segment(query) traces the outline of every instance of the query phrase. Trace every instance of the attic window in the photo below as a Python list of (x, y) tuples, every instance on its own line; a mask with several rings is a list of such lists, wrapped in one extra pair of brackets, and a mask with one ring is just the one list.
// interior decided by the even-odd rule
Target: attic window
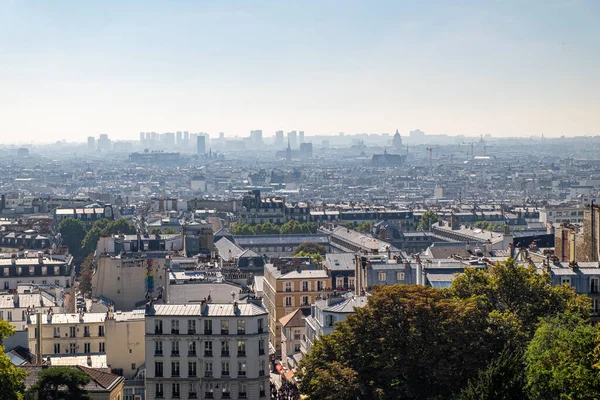
[(334, 260), (334, 264), (337, 266), (339, 266), (340, 265), (339, 260), (335, 259), (337, 260)]

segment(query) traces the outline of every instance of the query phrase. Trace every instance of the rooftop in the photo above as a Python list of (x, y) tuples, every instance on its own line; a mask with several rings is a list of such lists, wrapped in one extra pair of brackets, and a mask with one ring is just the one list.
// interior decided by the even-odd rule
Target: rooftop
[(208, 303), (203, 313), (201, 304), (186, 304), (174, 305), (168, 304), (162, 305), (158, 304), (153, 306), (153, 310), (147, 313), (147, 315), (158, 316), (216, 316), (231, 317), (267, 315), (267, 310), (252, 303), (238, 303), (236, 308), (235, 304), (212, 303)]

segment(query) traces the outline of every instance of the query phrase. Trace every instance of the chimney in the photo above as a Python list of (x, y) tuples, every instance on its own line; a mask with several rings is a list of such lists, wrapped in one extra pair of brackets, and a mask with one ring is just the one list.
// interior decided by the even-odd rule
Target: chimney
[[(38, 311), (37, 315), (36, 320), (36, 325), (37, 329), (36, 333), (37, 335), (36, 339), (37, 343), (36, 354), (36, 364), (42, 365), (42, 336), (43, 338), (42, 331), (42, 313)], [(51, 321), (50, 316), (51, 316), (49, 308), (48, 315), (48, 322), (50, 322)]]

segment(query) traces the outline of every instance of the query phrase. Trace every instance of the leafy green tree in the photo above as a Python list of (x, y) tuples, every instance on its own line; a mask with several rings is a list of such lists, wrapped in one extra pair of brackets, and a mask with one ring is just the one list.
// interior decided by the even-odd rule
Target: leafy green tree
[(302, 224), (301, 224), (303, 229), (303, 233), (310, 234), (318, 233), (317, 232), (317, 225), (314, 223), (310, 222), (306, 222)]
[(509, 400), (526, 400), (529, 398), (525, 388), (525, 380), (524, 367), (522, 359), (523, 354), (521, 349), (515, 349), (507, 347), (496, 359), (492, 360), (486, 368), (479, 371), (475, 377), (470, 380), (467, 385), (454, 400), (477, 400), (486, 399)]
[(303, 251), (301, 251), (294, 254), (294, 257), (301, 258), (306, 257), (310, 257), (313, 263), (315, 264), (319, 264), (323, 261), (323, 257), (321, 254), (315, 253), (310, 253)]
[(93, 253), (96, 249), (102, 232), (95, 224), (87, 233), (82, 242), (82, 247), (83, 255), (86, 256)]
[(371, 229), (371, 223), (369, 222), (363, 222), (355, 229), (359, 232), (364, 233), (369, 233)]
[(324, 368), (318, 368), (311, 374), (312, 378), (304, 384), (303, 389), (306, 393), (311, 393), (310, 399), (339, 400), (359, 399), (359, 382), (357, 372), (351, 368), (347, 367), (336, 361)]
[(297, 246), (294, 250), (293, 254), (296, 255), (301, 252), (304, 252), (310, 254), (316, 254), (325, 255), (327, 251), (325, 247), (325, 246), (312, 242), (306, 242)]
[(180, 231), (170, 227), (166, 227), (162, 232), (164, 234), (178, 234), (182, 233)]
[(469, 268), (454, 279), (451, 290), (452, 295), (465, 300), (475, 296), (484, 310), (495, 315), (508, 314), (516, 319), (517, 330), (529, 338), (533, 335), (539, 318), (553, 316), (566, 311), (570, 311), (582, 316), (589, 315), (590, 304), (588, 299), (583, 296), (577, 296), (572, 289), (564, 286), (552, 287), (550, 277), (547, 273), (541, 274), (534, 268), (520, 265), (514, 259), (510, 259), (505, 262), (496, 264), (486, 270)]
[(104, 232), (107, 226), (110, 222), (110, 220), (105, 218), (104, 218), (94, 222), (92, 228), (97, 228), (100, 232)]
[[(311, 353), (302, 360), (299, 367), (300, 390), (311, 399), (322, 398), (325, 389), (320, 383), (325, 372), (334, 377), (341, 375), (338, 368), (343, 368), (344, 376), (355, 376), (358, 383), (358, 395), (346, 398), (393, 399), (413, 399), (446, 398), (459, 391), (478, 370), (486, 366), (491, 357), (488, 335), (486, 315), (479, 310), (476, 299), (458, 299), (448, 296), (448, 292), (429, 287), (412, 285), (377, 286), (366, 306), (337, 325), (332, 334), (320, 337), (313, 346)], [(335, 371), (331, 365), (339, 365)]]
[(417, 230), (420, 231), (429, 231), (431, 226), (439, 220), (439, 217), (437, 213), (431, 210), (426, 210), (421, 217), (417, 226)]
[(154, 235), (158, 234), (162, 234), (160, 233), (162, 232), (160, 228), (155, 228), (150, 231), (150, 234)]
[(232, 226), (230, 230), (233, 235), (241, 235), (239, 236), (248, 235), (254, 235), (255, 233), (254, 228), (251, 226), (245, 223), (237, 223)]
[(84, 387), (91, 379), (89, 375), (78, 369), (73, 367), (59, 366), (43, 368), (40, 373), (37, 382), (29, 389), (29, 393), (36, 394), (38, 399), (59, 400), (80, 400), (91, 399)]
[(77, 257), (81, 255), (82, 251), (82, 242), (86, 235), (86, 228), (83, 222), (74, 218), (68, 218), (61, 221), (58, 226), (58, 229), (61, 234), (63, 242), (69, 249), (70, 253)]
[(281, 234), (302, 234), (303, 232), (303, 228), (301, 224), (298, 221), (294, 220), (289, 220), (280, 227)]
[(119, 218), (119, 219), (109, 222), (104, 229), (102, 233), (110, 235), (118, 234), (122, 233), (128, 235), (136, 234), (137, 231), (134, 225), (127, 220), (123, 218)]
[(255, 227), (255, 234), (259, 234), (272, 235), (280, 234), (280, 228), (276, 225), (270, 222), (266, 222), (262, 224), (257, 224)]
[(13, 400), (22, 400), (25, 387), (24, 385), (24, 381), (27, 375), (25, 371), (13, 365), (11, 361), (5, 353), (5, 349), (2, 344), (4, 339), (14, 333), (14, 328), (6, 321), (0, 319), (0, 399)]
[(590, 324), (588, 320), (576, 314), (569, 313), (544, 320), (536, 331), (534, 336), (526, 351), (525, 359), (526, 386), (532, 399), (598, 399), (600, 392), (600, 380), (598, 376), (598, 360), (594, 355), (594, 350), (598, 347), (600, 330), (597, 325)]
[(91, 296), (92, 290), (92, 279), (94, 264), (94, 254), (89, 254), (82, 263), (81, 268), (81, 273), (79, 277), (79, 290), (85, 295)]

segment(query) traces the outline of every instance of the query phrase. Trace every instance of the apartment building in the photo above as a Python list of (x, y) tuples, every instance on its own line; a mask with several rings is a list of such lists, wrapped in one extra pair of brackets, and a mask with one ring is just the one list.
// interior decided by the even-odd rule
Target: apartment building
[(67, 254), (58, 256), (54, 255), (45, 254), (41, 252), (19, 252), (11, 254), (0, 254), (0, 289), (9, 290), (16, 289), (19, 284), (25, 283), (29, 283), (41, 285), (54, 285), (65, 288), (69, 288), (74, 281), (75, 271), (72, 261), (72, 256)]
[(114, 312), (110, 310), (106, 313), (82, 313), (78, 314), (46, 312), (30, 315), (28, 326), (28, 333), (29, 349), (37, 356), (53, 365), (81, 365), (95, 367), (109, 368), (127, 378), (132, 377), (144, 362), (145, 358), (144, 321), (145, 315), (143, 310), (132, 312)]
[(269, 394), (269, 364), (267, 320), (267, 310), (253, 303), (214, 303), (203, 301), (199, 304), (172, 305), (168, 304), (149, 304), (146, 309), (146, 399), (266, 399)]
[(264, 303), (269, 315), (269, 321), (270, 343), (276, 355), (281, 356), (281, 318), (294, 311), (299, 307), (311, 305), (328, 287), (329, 278), (326, 271), (310, 265), (278, 264), (266, 264), (263, 282)]
[(13, 326), (16, 331), (22, 331), (26, 329), (29, 315), (39, 312), (46, 313), (52, 308), (55, 312), (62, 312), (63, 299), (60, 295), (61, 289), (56, 287), (48, 287), (44, 290), (31, 285), (20, 285), (17, 289), (15, 293), (0, 294), (0, 319), (7, 321)]

